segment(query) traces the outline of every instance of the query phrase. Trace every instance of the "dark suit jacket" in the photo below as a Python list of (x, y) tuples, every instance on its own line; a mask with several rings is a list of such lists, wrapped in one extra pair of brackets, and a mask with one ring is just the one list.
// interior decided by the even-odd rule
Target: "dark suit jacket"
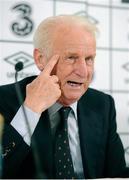
[[(116, 117), (114, 103), (112, 97), (103, 93), (89, 88), (79, 101), (77, 106), (78, 116), (79, 130), (81, 149), (85, 178), (91, 178), (114, 177), (129, 177), (129, 169), (126, 168), (124, 156), (124, 152), (122, 144), (120, 139), (116, 131)], [(0, 86), (0, 111), (3, 115), (5, 119), (5, 122), (3, 138), (3, 178), (36, 178), (35, 174), (36, 170), (34, 169), (38, 169), (38, 178), (39, 176), (39, 171), (44, 173), (40, 177), (54, 178), (53, 146), (52, 142), (52, 138), (49, 119), (47, 111), (43, 112), (32, 137), (32, 143), (34, 139), (37, 146), (32, 148), (32, 144), (30, 147), (25, 143), (23, 139), (19, 134), (10, 124), (10, 123), (18, 110), (20, 105), (16, 96), (15, 84)], [(26, 85), (32, 81), (35, 77), (30, 77), (32, 78), (27, 78), (19, 82), (21, 89), (22, 94), (24, 100), (25, 96), (25, 91)], [(32, 158), (37, 154), (36, 158)]]

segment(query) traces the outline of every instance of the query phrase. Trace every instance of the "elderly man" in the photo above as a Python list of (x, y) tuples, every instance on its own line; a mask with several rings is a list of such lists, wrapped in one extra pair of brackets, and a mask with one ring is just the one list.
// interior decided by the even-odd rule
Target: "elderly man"
[[(40, 75), (33, 77), (29, 77), (19, 82), (19, 84), (23, 98), (23, 104), (18, 102), (15, 84), (0, 86), (0, 111), (3, 115), (5, 119), (5, 125), (3, 137), (3, 178), (58, 178), (62, 179), (81, 178), (123, 177), (129, 177), (129, 169), (126, 168), (122, 143), (116, 131), (116, 120), (114, 102), (112, 97), (96, 90), (88, 88), (92, 78), (94, 70), (94, 61), (96, 53), (96, 42), (95, 37), (96, 31), (96, 27), (85, 18), (69, 15), (50, 17), (39, 24), (34, 36), (34, 57), (35, 63), (40, 71)], [(27, 118), (22, 114), (23, 106)], [(25, 125), (27, 120), (29, 126)]]

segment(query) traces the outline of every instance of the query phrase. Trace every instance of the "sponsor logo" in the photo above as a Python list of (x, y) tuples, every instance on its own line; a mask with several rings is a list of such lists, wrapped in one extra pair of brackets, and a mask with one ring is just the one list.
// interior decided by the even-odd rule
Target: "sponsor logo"
[(34, 58), (30, 55), (22, 51), (21, 51), (17, 53), (15, 53), (3, 59), (6, 61), (6, 62), (14, 66), (15, 66), (16, 63), (20, 61), (23, 62), (24, 66), (24, 68), (26, 68), (34, 64), (33, 59)]
[[(15, 64), (20, 61), (23, 62), (24, 68), (25, 69), (33, 65), (34, 65), (34, 61), (32, 56), (25, 52), (21, 51), (19, 52), (18, 52), (6, 57), (5, 59), (4, 57), (4, 61), (5, 61), (9, 64), (15, 67)], [(26, 77), (29, 76), (36, 74), (32, 72), (30, 73), (21, 71), (19, 74), (19, 78), (21, 79)], [(7, 77), (10, 78), (14, 78), (15, 74), (14, 70), (13, 72), (7, 72)]]

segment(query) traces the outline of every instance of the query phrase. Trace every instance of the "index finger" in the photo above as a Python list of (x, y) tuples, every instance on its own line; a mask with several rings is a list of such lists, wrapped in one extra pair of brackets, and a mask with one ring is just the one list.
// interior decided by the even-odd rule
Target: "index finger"
[(56, 55), (52, 56), (52, 57), (48, 62), (45, 67), (43, 71), (43, 73), (50, 75), (55, 66), (59, 60), (59, 55)]

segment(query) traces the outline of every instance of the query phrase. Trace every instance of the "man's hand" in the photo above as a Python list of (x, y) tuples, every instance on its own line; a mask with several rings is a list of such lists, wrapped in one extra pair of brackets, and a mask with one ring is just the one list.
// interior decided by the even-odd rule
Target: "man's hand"
[(58, 82), (59, 80), (57, 76), (55, 75), (51, 75), (51, 73), (57, 63), (59, 59), (59, 57), (60, 56), (56, 55), (52, 57), (47, 64), (44, 69), (36, 79), (31, 83), (27, 85), (26, 92), (26, 98), (24, 104), (28, 107), (35, 112), (40, 113), (41, 113), (51, 106), (52, 105), (58, 100), (61, 95), (61, 92), (60, 87)]

